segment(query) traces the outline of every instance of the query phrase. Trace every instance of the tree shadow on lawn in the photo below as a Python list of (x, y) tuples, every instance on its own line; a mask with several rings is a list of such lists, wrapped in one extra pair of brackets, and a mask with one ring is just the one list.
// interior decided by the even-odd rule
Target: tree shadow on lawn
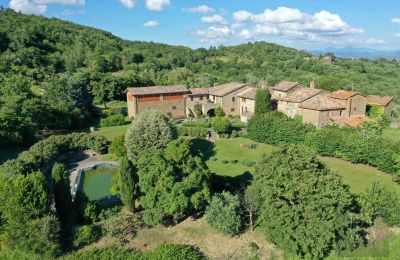
[(196, 138), (191, 140), (192, 146), (194, 150), (194, 154), (199, 154), (199, 155), (203, 160), (204, 162), (208, 161), (211, 157), (215, 155), (214, 147), (214, 143), (213, 143), (208, 140), (200, 138)]
[(243, 187), (246, 187), (250, 185), (253, 179), (253, 175), (248, 171), (244, 171), (241, 175), (234, 176), (236, 177), (228, 176), (223, 176), (212, 173), (212, 178), (211, 182), (212, 190), (216, 192), (230, 191), (230, 192), (234, 193), (243, 189)]

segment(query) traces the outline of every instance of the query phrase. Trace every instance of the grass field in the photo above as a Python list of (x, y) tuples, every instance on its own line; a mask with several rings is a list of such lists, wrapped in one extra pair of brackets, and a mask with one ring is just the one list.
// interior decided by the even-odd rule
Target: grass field
[(127, 125), (117, 126), (107, 127), (103, 127), (97, 128), (95, 132), (93, 133), (96, 135), (101, 135), (105, 137), (110, 141), (111, 141), (116, 137), (123, 135), (125, 135), (127, 129), (129, 125), (128, 123)]
[[(242, 164), (244, 160), (259, 162), (262, 158), (263, 154), (269, 154), (274, 150), (273, 146), (262, 144), (257, 144), (257, 149), (250, 149), (246, 147), (241, 147), (241, 144), (245, 144), (254, 143), (251, 140), (243, 138), (238, 138), (234, 139), (223, 139), (217, 140), (208, 152), (207, 157), (211, 157), (207, 160), (207, 164), (211, 171), (219, 175), (228, 176), (237, 176), (247, 172), (253, 173), (254, 169), (253, 167), (248, 167)], [(352, 192), (355, 193), (360, 193), (364, 192), (375, 182), (379, 182), (388, 187), (390, 187), (396, 190), (400, 193), (400, 185), (392, 181), (392, 176), (382, 172), (373, 167), (360, 164), (355, 164), (336, 158), (325, 157), (320, 158), (330, 169), (342, 177), (345, 184), (349, 185)], [(238, 163), (231, 163), (232, 160), (238, 160)], [(222, 163), (225, 160), (229, 162), (226, 164)]]
[(384, 129), (383, 131), (383, 135), (385, 138), (394, 142), (399, 142), (400, 140), (400, 129), (395, 129), (389, 128), (391, 129)]

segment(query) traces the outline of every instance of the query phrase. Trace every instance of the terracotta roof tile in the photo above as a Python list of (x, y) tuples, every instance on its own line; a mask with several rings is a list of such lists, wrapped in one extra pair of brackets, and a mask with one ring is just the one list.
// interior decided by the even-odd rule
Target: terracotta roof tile
[(337, 90), (339, 91), (332, 92), (330, 96), (331, 98), (340, 99), (348, 99), (358, 94), (357, 92), (348, 91), (342, 90)]
[(247, 84), (234, 82), (230, 82), (232, 83), (229, 83), (213, 87), (209, 89), (209, 94), (217, 96), (224, 96), (228, 94), (244, 87), (248, 85)]
[(329, 93), (325, 92), (324, 92), (319, 95), (313, 97), (305, 101), (298, 106), (301, 108), (323, 111), (330, 110), (340, 110), (345, 109), (345, 106), (338, 102), (336, 100), (329, 97)]
[(341, 127), (346, 127), (344, 126), (355, 128), (362, 126), (363, 123), (369, 120), (369, 117), (364, 115), (359, 115), (359, 116), (341, 117), (343, 116), (335, 117), (334, 117), (331, 119)]
[(147, 95), (166, 94), (185, 93), (189, 93), (189, 89), (185, 86), (181, 85), (174, 85), (172, 86), (160, 86), (144, 87), (140, 87), (128, 88), (127, 90), (131, 95), (136, 96)]
[(297, 82), (281, 81), (283, 82), (281, 82), (273, 87), (272, 88), (272, 89), (281, 91), (286, 92), (290, 90), (299, 85), (303, 86)]
[(393, 99), (393, 97), (389, 96), (383, 96), (373, 95), (369, 95), (371, 96), (367, 96), (367, 103), (377, 104), (380, 105), (387, 106)]
[(302, 87), (303, 88), (298, 89), (294, 92), (284, 97), (278, 98), (281, 100), (297, 103), (300, 103), (305, 101), (309, 99), (314, 96), (318, 95), (320, 93), (324, 91), (319, 89), (308, 88)]
[(207, 95), (209, 93), (209, 89), (207, 88), (189, 88), (189, 91), (192, 92), (188, 95)]
[(251, 88), (247, 90), (245, 90), (245, 91), (238, 94), (237, 96), (239, 97), (248, 99), (255, 100), (256, 92), (257, 92), (257, 88)]

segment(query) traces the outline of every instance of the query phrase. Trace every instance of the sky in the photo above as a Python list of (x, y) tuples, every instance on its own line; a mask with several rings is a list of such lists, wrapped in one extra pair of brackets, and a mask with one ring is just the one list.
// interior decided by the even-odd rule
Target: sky
[(176, 45), (183, 45), (193, 48), (223, 45), (234, 45), (262, 40), (300, 49), (314, 50), (335, 47), (339, 48), (349, 46), (365, 48), (388, 50), (400, 49), (400, 0), (234, 0), (96, 0), (0, 0), (0, 6), (11, 8), (22, 13), (40, 15), (47, 17), (54, 17), (105, 30), (115, 35), (128, 40), (153, 41)]

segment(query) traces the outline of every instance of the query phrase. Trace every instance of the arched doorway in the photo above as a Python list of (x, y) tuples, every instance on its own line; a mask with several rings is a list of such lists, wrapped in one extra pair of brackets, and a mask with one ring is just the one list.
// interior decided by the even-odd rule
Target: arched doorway
[(210, 117), (214, 117), (215, 115), (215, 109), (211, 109), (207, 111), (207, 116)]

